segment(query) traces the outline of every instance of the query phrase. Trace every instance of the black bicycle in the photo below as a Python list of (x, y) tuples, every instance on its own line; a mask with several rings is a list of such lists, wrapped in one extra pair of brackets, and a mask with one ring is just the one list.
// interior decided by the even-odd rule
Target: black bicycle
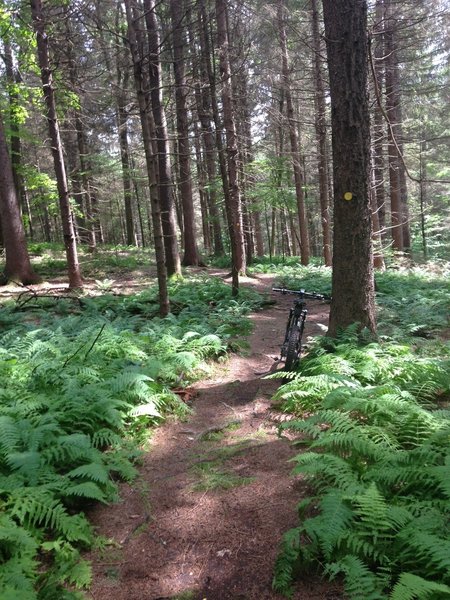
[(313, 292), (311, 293), (304, 290), (291, 290), (283, 288), (273, 288), (272, 291), (297, 296), (290, 310), (287, 323), (284, 341), (281, 347), (281, 360), (285, 362), (285, 371), (291, 371), (296, 367), (300, 359), (302, 347), (302, 340), (307, 314), (306, 304), (305, 299), (316, 299), (324, 301), (331, 301), (330, 296)]

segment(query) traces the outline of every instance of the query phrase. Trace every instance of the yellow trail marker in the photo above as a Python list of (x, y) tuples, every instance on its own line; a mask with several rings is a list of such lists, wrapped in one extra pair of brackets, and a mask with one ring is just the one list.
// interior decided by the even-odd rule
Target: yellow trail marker
[(352, 200), (353, 196), (352, 192), (345, 192), (344, 195), (344, 200), (348, 201)]

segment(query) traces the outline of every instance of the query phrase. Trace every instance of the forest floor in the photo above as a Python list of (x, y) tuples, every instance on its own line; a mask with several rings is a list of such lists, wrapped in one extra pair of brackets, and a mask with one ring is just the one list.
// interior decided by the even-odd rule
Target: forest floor
[[(295, 506), (308, 491), (302, 479), (292, 477), (290, 458), (296, 453), (289, 441), (278, 437), (277, 428), (281, 415), (272, 408), (270, 400), (282, 380), (266, 380), (263, 376), (282, 367), (277, 360), (291, 298), (273, 295), (275, 304), (251, 316), (254, 326), (248, 349), (239, 355), (233, 354), (226, 363), (217, 365), (211, 379), (197, 382), (186, 394), (193, 412), (186, 421), (169, 421), (156, 430), (152, 438), (150, 450), (143, 457), (139, 478), (131, 484), (121, 485), (121, 500), (117, 505), (98, 506), (89, 514), (98, 534), (113, 541), (93, 555), (94, 580), (89, 597), (95, 600), (274, 600), (281, 597), (270, 590), (273, 569), (282, 533), (298, 524)], [(337, 600), (343, 597), (339, 586), (309, 576), (306, 580), (298, 582), (293, 598), (307, 600)], [(322, 334), (328, 319), (328, 307), (318, 302), (310, 302), (305, 336)], [(267, 274), (242, 281), (263, 293), (270, 293), (273, 279)]]

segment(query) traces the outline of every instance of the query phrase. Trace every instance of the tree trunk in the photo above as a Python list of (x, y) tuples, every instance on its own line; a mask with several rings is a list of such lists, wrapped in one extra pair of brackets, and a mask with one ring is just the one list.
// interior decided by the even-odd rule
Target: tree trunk
[(329, 205), (328, 172), (328, 163), (326, 121), (325, 92), (322, 73), (321, 56), (321, 46), (319, 26), (319, 17), (317, 5), (317, 0), (311, 0), (314, 53), (315, 108), (315, 124), (318, 153), (319, 192), (321, 213), (323, 244), (323, 250), (324, 262), (326, 266), (331, 266), (332, 262), (331, 241), (331, 229)]
[[(215, 141), (217, 152), (224, 199), (225, 214), (224, 219), (227, 223), (231, 249), (233, 254), (234, 243), (233, 242), (235, 232), (232, 226), (233, 218), (230, 211), (232, 203), (226, 154), (226, 150), (223, 143), (223, 136), (221, 118), (219, 112), (216, 84), (216, 76), (215, 71), (212, 66), (216, 64), (216, 60), (209, 41), (209, 19), (205, 9), (205, 0), (199, 0), (201, 16), (201, 33), (200, 38), (202, 46), (203, 69), (206, 69), (205, 73), (207, 77), (206, 81), (204, 80), (205, 89), (209, 91), (208, 101), (211, 107), (215, 130)], [(243, 250), (241, 254), (243, 260), (245, 257), (245, 253)], [(237, 265), (236, 267), (239, 272), (241, 266)], [(242, 249), (244, 247), (242, 237)], [(238, 250), (235, 254), (240, 255)]]
[(143, 42), (141, 36), (140, 20), (133, 0), (125, 0), (125, 4), (128, 27), (128, 37), (134, 69), (134, 77), (138, 102), (145, 154), (150, 194), (153, 228), (159, 295), (160, 316), (165, 316), (169, 313), (170, 309), (167, 285), (167, 274), (161, 217), (160, 199), (157, 187), (157, 158), (153, 152), (150, 127), (150, 115), (148, 79), (143, 67)]
[(122, 71), (121, 65), (117, 63), (118, 79), (117, 113), (118, 127), (118, 134), (121, 159), (124, 196), (125, 218), (126, 234), (127, 246), (136, 246), (136, 235), (134, 225), (133, 204), (133, 191), (129, 153), (128, 130), (128, 118), (126, 106), (126, 92), (128, 81), (128, 72), (126, 68)]
[(72, 119), (65, 121), (62, 126), (64, 151), (66, 158), (66, 165), (68, 180), (70, 184), (70, 190), (71, 196), (75, 201), (77, 209), (74, 219), (74, 225), (77, 241), (82, 243), (87, 241), (86, 236), (87, 229), (84, 214), (83, 192), (81, 183), (80, 168), (78, 160), (78, 156), (77, 143), (73, 129), (73, 124)]
[(390, 190), (391, 220), (393, 247), (396, 251), (403, 252), (404, 248), (403, 231), (403, 212), (401, 195), (400, 158), (395, 141), (399, 134), (398, 120), (399, 98), (398, 80), (396, 82), (396, 49), (394, 37), (394, 22), (391, 17), (392, 7), (390, 0), (385, 0), (384, 33), (385, 77), (386, 110), (390, 123), (388, 130), (388, 152), (389, 172)]
[(48, 47), (48, 38), (45, 31), (41, 0), (30, 0), (34, 28), (37, 39), (38, 59), (47, 111), (47, 118), (57, 184), (65, 250), (68, 264), (69, 288), (81, 288), (83, 284), (78, 259), (76, 241), (74, 230), (73, 218), (71, 211), (66, 172), (59, 129), (53, 85), (53, 79), (49, 64)]
[(216, 0), (217, 38), (219, 49), (219, 62), (222, 88), (221, 92), (228, 163), (229, 201), (229, 209), (227, 214), (229, 221), (232, 255), (232, 287), (233, 295), (237, 295), (239, 286), (239, 274), (246, 272), (244, 239), (241, 198), (238, 180), (238, 173), (239, 169), (237, 139), (234, 115), (229, 54), (229, 46), (227, 20), (227, 0)]
[(199, 260), (196, 239), (194, 207), (192, 189), (191, 169), (187, 101), (188, 90), (185, 78), (185, 44), (182, 25), (185, 5), (179, 0), (170, 0), (170, 6), (173, 46), (173, 59), (175, 86), (176, 118), (178, 141), (179, 185), (183, 214), (184, 254), (182, 263), (186, 266), (191, 265), (198, 266)]
[(284, 22), (284, 10), (285, 12), (284, 0), (278, 0), (278, 12), (277, 14), (280, 40), (280, 45), (282, 56), (282, 76), (283, 88), (285, 96), (291, 148), (291, 153), (296, 193), (299, 224), (300, 230), (301, 246), (300, 250), (301, 256), (301, 263), (306, 266), (309, 262), (309, 256), (310, 252), (309, 247), (308, 231), (305, 207), (303, 185), (304, 185), (300, 157), (297, 126), (294, 112), (289, 71), (289, 60), (287, 46), (287, 40)]
[(367, 79), (367, 2), (359, 0), (323, 0), (330, 84), (332, 119), (332, 135), (334, 178), (334, 230), (332, 292), (333, 297), (330, 314), (329, 335), (334, 336), (341, 330), (356, 322), (362, 327), (367, 327), (374, 333), (376, 329), (374, 295), (373, 263), (371, 239), (371, 218), (369, 188), (370, 156), (370, 136), (368, 102), (366, 87)]
[(26, 285), (38, 282), (39, 278), (33, 271), (31, 266), (26, 243), (25, 234), (20, 212), (11, 161), (8, 151), (8, 147), (3, 124), (0, 114), (0, 163), (2, 167), (0, 171), (0, 217), (2, 229), (4, 246), (6, 254), (6, 262), (4, 274), (5, 284), (9, 281), (19, 282)]
[(370, 190), (370, 198), (372, 218), (372, 230), (373, 252), (373, 264), (375, 269), (381, 271), (385, 271), (385, 263), (383, 253), (382, 241), (379, 218), (379, 213), (376, 194), (375, 172), (375, 168), (372, 166), (372, 184)]
[(212, 239), (213, 235), (212, 226), (210, 219), (208, 207), (209, 205), (206, 174), (205, 163), (201, 147), (199, 125), (197, 121), (194, 121), (194, 144), (196, 156), (196, 166), (198, 182), (198, 186), (202, 223), (203, 242), (205, 253), (208, 255), (212, 253)]
[(175, 221), (174, 206), (172, 194), (172, 181), (168, 138), (166, 118), (162, 98), (161, 68), (159, 59), (160, 45), (157, 17), (155, 10), (156, 0), (144, 0), (145, 19), (147, 28), (149, 60), (148, 64), (151, 105), (155, 126), (158, 168), (158, 187), (161, 211), (161, 218), (164, 236), (165, 257), (168, 277), (181, 274), (181, 264), (179, 255)]
[[(215, 157), (216, 153), (212, 123), (214, 119), (212, 112), (211, 101), (215, 94), (215, 90), (210, 78), (210, 64), (208, 32), (202, 11), (203, 3), (201, 2), (199, 7), (198, 26), (200, 34), (200, 72), (198, 80), (195, 86), (196, 109), (201, 127), (203, 145), (205, 150), (205, 160), (208, 183), (208, 206), (213, 232), (214, 256), (224, 256), (224, 250), (219, 212), (217, 206), (216, 179), (217, 173)], [(195, 75), (196, 60), (194, 56), (193, 70)], [(191, 43), (194, 38), (191, 33)], [(221, 167), (224, 162), (222, 156)]]
[(84, 191), (84, 212), (86, 229), (87, 229), (85, 238), (91, 252), (95, 250), (97, 240), (103, 244), (103, 236), (98, 216), (98, 208), (96, 205), (95, 195), (92, 190), (91, 174), (92, 168), (87, 146), (85, 132), (83, 124), (79, 114), (75, 117), (75, 123), (77, 138), (78, 153), (80, 162), (82, 187)]
[[(384, 148), (385, 136), (385, 123), (383, 114), (378, 102), (374, 107), (373, 130), (373, 173), (378, 219), (382, 240), (387, 243), (386, 214), (385, 168)], [(383, 0), (376, 0), (374, 34), (375, 34), (374, 57), (374, 69), (375, 83), (380, 103), (382, 94), (384, 78), (384, 46), (382, 34), (383, 34)]]
[(26, 217), (30, 239), (34, 238), (33, 223), (28, 194), (24, 181), (22, 173), (22, 143), (18, 124), (16, 118), (16, 110), (19, 105), (19, 95), (17, 91), (17, 86), (23, 82), (18, 68), (15, 70), (12, 50), (9, 41), (3, 40), (5, 69), (8, 86), (8, 91), (10, 111), (10, 123), (11, 137), (10, 141), (11, 147), (11, 162), (14, 176), (15, 188), (19, 197), (19, 206)]

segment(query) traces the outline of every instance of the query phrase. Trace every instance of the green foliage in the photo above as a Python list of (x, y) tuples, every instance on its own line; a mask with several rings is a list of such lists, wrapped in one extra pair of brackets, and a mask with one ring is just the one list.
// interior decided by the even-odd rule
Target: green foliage
[(390, 343), (361, 345), (349, 331), (339, 342), (327, 341), (328, 355), (320, 344), (302, 363), (300, 373), (278, 391), (277, 398), (285, 409), (306, 417), (282, 425), (309, 440), (309, 451), (295, 456), (295, 473), (304, 477), (317, 495), (304, 501), (301, 525), (285, 537), (275, 571), (274, 588), (289, 595), (298, 561), (308, 570), (322, 566), (329, 577), (343, 576), (347, 595), (353, 599), (446, 598), (450, 592), (450, 487), (448, 483), (450, 472), (450, 410), (436, 406), (435, 401), (447, 397), (450, 391), (450, 346), (442, 359), (420, 358), (406, 346)]
[(448, 264), (438, 265), (436, 263), (427, 269), (418, 267), (408, 270), (388, 271), (377, 276), (377, 300), (380, 306), (379, 323), (380, 331), (396, 337), (405, 336), (405, 333), (412, 336), (426, 338), (431, 336), (440, 329), (449, 326), (450, 302), (450, 287), (449, 282), (450, 268)]
[(3, 331), (0, 337), (0, 433), (0, 563), (0, 596), (38, 600), (75, 599), (78, 592), (65, 590), (66, 585), (75, 590), (85, 588), (90, 582), (90, 566), (80, 558), (80, 549), (93, 544), (93, 533), (82, 510), (95, 502), (109, 502), (117, 499), (117, 479), (133, 479), (136, 472), (132, 462), (137, 456), (136, 442), (130, 443), (130, 435), (143, 440), (146, 431), (170, 414), (184, 415), (189, 410), (170, 387), (186, 385), (205, 371), (205, 361), (223, 355), (230, 336), (246, 330), (245, 314), (259, 301), (254, 293), (232, 302), (229, 288), (220, 281), (197, 278), (170, 284), (177, 314), (164, 319), (149, 317), (155, 305), (156, 289), (150, 289), (141, 295), (126, 297), (106, 296), (67, 303), (65, 310), (52, 298), (0, 309)]
[(329, 267), (312, 265), (307, 267), (302, 266), (298, 262), (298, 257), (295, 262), (291, 257), (285, 265), (275, 265), (276, 268), (271, 270), (277, 273), (276, 287), (283, 287), (291, 289), (305, 289), (310, 292), (314, 291), (325, 294), (331, 294), (331, 270)]
[[(398, 340), (404, 340), (410, 337), (426, 339), (432, 337), (441, 329), (449, 326), (450, 302), (450, 265), (444, 262), (435, 262), (425, 266), (410, 268), (401, 268), (394, 264), (385, 272), (376, 274), (376, 299), (379, 310), (378, 315), (378, 330), (381, 335)], [(277, 274), (276, 286), (294, 289), (304, 289), (331, 295), (331, 268), (311, 266), (306, 267), (296, 264), (297, 259), (287, 258), (286, 263), (273, 261), (267, 265), (267, 259), (262, 259), (262, 265), (254, 263), (257, 270), (266, 269)]]

